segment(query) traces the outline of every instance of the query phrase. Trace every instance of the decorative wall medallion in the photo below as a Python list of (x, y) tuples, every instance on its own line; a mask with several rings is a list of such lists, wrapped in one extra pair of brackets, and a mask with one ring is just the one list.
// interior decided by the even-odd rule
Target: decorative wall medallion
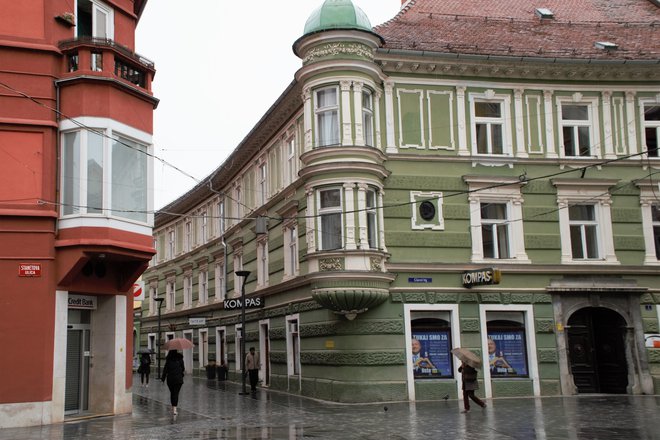
[(338, 271), (342, 270), (343, 263), (343, 259), (339, 258), (325, 258), (319, 260), (319, 271), (323, 272), (324, 271)]

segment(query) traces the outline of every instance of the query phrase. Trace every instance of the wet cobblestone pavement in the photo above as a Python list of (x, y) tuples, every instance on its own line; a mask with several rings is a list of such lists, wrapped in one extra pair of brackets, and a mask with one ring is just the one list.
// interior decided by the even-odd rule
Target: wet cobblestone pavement
[(170, 414), (169, 393), (165, 384), (154, 380), (148, 389), (134, 384), (134, 409), (132, 415), (71, 420), (61, 424), (40, 427), (0, 429), (0, 440), (111, 439), (163, 440), (260, 439), (440, 439), (509, 440), (544, 439), (548, 440), (617, 439), (635, 440), (660, 439), (660, 396), (620, 396), (604, 395), (564, 397), (500, 399), (489, 400), (487, 409), (475, 408), (467, 414), (461, 414), (462, 404), (457, 400), (424, 402), (351, 405), (327, 403), (262, 389), (253, 395), (240, 395), (241, 384), (188, 378), (181, 391), (178, 417)]

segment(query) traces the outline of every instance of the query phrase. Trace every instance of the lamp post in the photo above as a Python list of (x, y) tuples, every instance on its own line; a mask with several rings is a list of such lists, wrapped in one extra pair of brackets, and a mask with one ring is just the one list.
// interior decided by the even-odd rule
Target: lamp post
[(159, 375), (161, 374), (160, 366), (161, 348), (160, 350), (161, 344), (161, 310), (162, 304), (165, 298), (157, 297), (153, 299), (158, 303), (158, 319), (157, 323), (158, 327), (157, 332), (158, 332), (157, 337), (157, 370), (156, 374)]
[(245, 286), (247, 278), (250, 274), (250, 271), (242, 270), (235, 272), (237, 276), (242, 277), (241, 294), (241, 340), (240, 350), (241, 352), (241, 360), (242, 390), (241, 395), (247, 395), (246, 386), (245, 353), (245, 338), (246, 334), (245, 327)]

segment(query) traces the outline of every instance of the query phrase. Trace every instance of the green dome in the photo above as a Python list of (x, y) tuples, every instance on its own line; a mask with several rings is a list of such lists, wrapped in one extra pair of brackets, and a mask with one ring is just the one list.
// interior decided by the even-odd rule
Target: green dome
[(312, 13), (305, 24), (304, 35), (325, 30), (340, 29), (352, 29), (363, 30), (371, 32), (372, 28), (371, 24), (366, 14), (358, 7), (353, 4), (351, 0), (325, 0), (322, 6), (321, 6)]

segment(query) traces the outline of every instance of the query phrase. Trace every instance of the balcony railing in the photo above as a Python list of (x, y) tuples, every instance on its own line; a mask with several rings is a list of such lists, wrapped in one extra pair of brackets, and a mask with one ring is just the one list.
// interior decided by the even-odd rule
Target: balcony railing
[(82, 37), (73, 39), (61, 41), (59, 47), (65, 55), (67, 61), (66, 68), (67, 72), (96, 72), (101, 75), (105, 74), (114, 76), (146, 90), (150, 90), (152, 76), (155, 71), (153, 62), (133, 52), (128, 48), (108, 39), (88, 37)]

